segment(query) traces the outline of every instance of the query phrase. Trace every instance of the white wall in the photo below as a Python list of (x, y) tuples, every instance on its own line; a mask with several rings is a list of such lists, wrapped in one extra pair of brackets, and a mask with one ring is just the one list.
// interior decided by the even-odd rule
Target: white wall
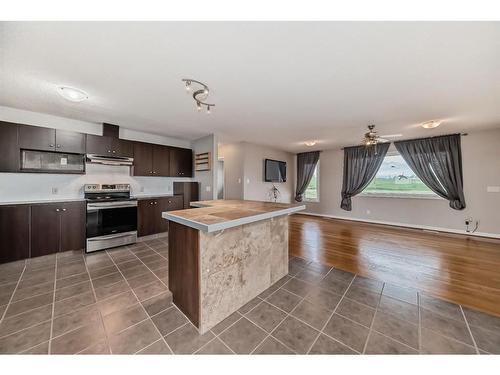
[(500, 193), (487, 193), (487, 186), (500, 186), (500, 129), (491, 130), (472, 133), (462, 138), (462, 150), (464, 181), (464, 191), (467, 208), (461, 211), (457, 211), (450, 208), (447, 201), (443, 199), (380, 198), (357, 196), (352, 199), (353, 210), (350, 212), (340, 209), (340, 196), (342, 184), (343, 150), (333, 150), (323, 151), (320, 156), (321, 163), (320, 174), (320, 203), (307, 203), (307, 212), (345, 218), (376, 221), (420, 227), (429, 227), (440, 228), (444, 230), (464, 232), (465, 228), (464, 221), (467, 216), (481, 221), (478, 230), (481, 234), (500, 235)]
[(221, 147), (221, 153), (224, 159), (224, 174), (226, 199), (240, 199), (264, 201), (270, 201), (269, 193), (272, 187), (273, 183), (264, 181), (264, 159), (273, 159), (287, 162), (287, 181), (283, 183), (274, 183), (281, 193), (280, 202), (290, 203), (294, 195), (294, 182), (295, 178), (294, 155), (290, 153), (265, 146), (258, 145), (246, 142), (240, 142), (241, 143), (226, 144)]
[[(140, 177), (130, 176), (130, 168), (125, 166), (107, 166), (91, 164), (86, 165), (86, 175), (67, 175), (20, 173), (0, 173), (0, 202), (4, 202), (30, 200), (78, 198), (83, 197), (83, 183), (131, 183), (132, 194), (136, 195), (145, 194), (173, 194), (173, 181), (192, 181), (196, 179), (188, 178), (148, 177)], [(0, 106), (0, 120), (10, 122), (77, 131), (82, 133), (102, 135), (102, 124), (86, 122), (39, 113)], [(191, 142), (183, 140), (120, 128), (120, 137), (124, 139), (143, 141), (159, 144), (191, 148)], [(57, 194), (52, 193), (53, 188), (58, 190)]]

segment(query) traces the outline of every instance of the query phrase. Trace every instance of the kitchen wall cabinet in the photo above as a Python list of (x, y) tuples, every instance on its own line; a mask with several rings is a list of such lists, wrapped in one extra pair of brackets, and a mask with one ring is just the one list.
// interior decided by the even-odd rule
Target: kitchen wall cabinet
[(133, 176), (145, 176), (170, 177), (170, 148), (171, 147), (141, 142), (134, 142), (134, 159)]
[(0, 149), (1, 153), (0, 162), (0, 172), (18, 172), (19, 170), (20, 153), (19, 152), (18, 137), (17, 124), (13, 123), (6, 122), (0, 121)]
[(129, 157), (133, 157), (133, 142), (131, 141), (121, 139), (107, 136), (102, 136), (92, 135), (88, 134), (86, 141), (86, 152), (90, 154), (94, 154), (112, 156)]
[(70, 202), (68, 203), (56, 203), (33, 205), (31, 209), (31, 256), (34, 257), (56, 253), (62, 251), (83, 249), (85, 246), (85, 202)]
[(149, 199), (141, 199), (138, 203), (138, 236), (145, 236), (164, 232), (168, 231), (168, 221), (161, 217), (162, 212), (183, 209), (183, 200), (182, 196), (173, 196), (171, 197), (161, 197)]
[(15, 206), (0, 206), (0, 263), (4, 263), (28, 258), (30, 255), (30, 244), (29, 240), (30, 226), (30, 205), (17, 205)]
[(19, 145), (20, 149), (47, 151), (55, 151), (69, 153), (85, 154), (85, 134), (66, 130), (59, 130), (34, 126), (24, 125), (18, 125), (19, 137)]
[(173, 191), (174, 195), (179, 195), (183, 197), (183, 209), (187, 209), (191, 208), (190, 203), (194, 201), (200, 201), (199, 194), (199, 190), (200, 182), (180, 182), (174, 181), (173, 186)]
[(193, 177), (193, 153), (191, 149), (186, 149), (182, 148), (172, 147), (170, 150), (170, 176), (175, 177)]

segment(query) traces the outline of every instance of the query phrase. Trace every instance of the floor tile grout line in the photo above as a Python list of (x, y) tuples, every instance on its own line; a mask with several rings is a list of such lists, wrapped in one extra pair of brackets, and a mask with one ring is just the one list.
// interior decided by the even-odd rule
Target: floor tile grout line
[(461, 312), (463, 317), (468, 331), (473, 343), (475, 349), (477, 354), (478, 354), (479, 356), (480, 352), (475, 339), (473, 335), (467, 319), (465, 314), (461, 305), (459, 305), (460, 309)]
[[(332, 312), (327, 319), (320, 330), (319, 329), (320, 333), (313, 342), (308, 349), (306, 353), (307, 354), (309, 354), (312, 349), (321, 335), (321, 334), (325, 334), (327, 336), (331, 338), (331, 336), (325, 333), (324, 330), (336, 312), (339, 306), (345, 297), (348, 291), (351, 287), (357, 275), (358, 274), (355, 274), (350, 281), (347, 287), (339, 300), (335, 306)], [(333, 266), (330, 271), (325, 276), (322, 280), (324, 280), (328, 275), (331, 271), (335, 269)], [(349, 346), (343, 343), (341, 344), (343, 344), (351, 349), (354, 349)], [(341, 342), (338, 340), (334, 340), (339, 342)]]
[[(109, 336), (104, 324), (104, 318), (102, 313), (101, 310), (97, 307), (98, 303), (97, 295), (95, 291), (94, 285), (89, 271), (86, 257), (84, 255), (84, 262), (86, 271), (88, 275), (91, 287), (92, 293), (93, 293), (96, 306), (104, 333), (107, 346), (111, 354), (113, 354), (112, 351), (111, 347), (109, 343)], [(109, 259), (110, 257), (106, 250), (105, 252)], [(86, 348), (81, 351), (88, 349)], [(89, 346), (90, 347), (93, 345)]]
[[(288, 280), (275, 291), (268, 296), (266, 298), (265, 302), (276, 308), (277, 308), (286, 314), (285, 316), (267, 335), (253, 350), (251, 353), (252, 355), (258, 347), (268, 338), (271, 337), (278, 341), (291, 351), (297, 354), (297, 352), (272, 335), (279, 326), (290, 316), (307, 325), (315, 330), (316, 329), (305, 322), (291, 315), (295, 310), (305, 299), (310, 292), (310, 289), (304, 296), (300, 296), (284, 288), (291, 280), (295, 278), (295, 279), (309, 284), (313, 287), (314, 285), (293, 276)], [(274, 305), (266, 300), (276, 293), (280, 288), (284, 290), (299, 297), (300, 299), (296, 305), (288, 312), (285, 311)], [(321, 281), (330, 273), (333, 268), (331, 268), (326, 274), (322, 276)], [(252, 308), (247, 314), (253, 310)], [(318, 333), (321, 334), (321, 332)]]
[[(149, 315), (137, 296), (135, 292), (131, 287), (127, 279), (126, 279), (120, 269), (119, 271), (120, 273), (136, 298), (142, 308), (147, 316), (149, 316)], [(167, 347), (173, 355), (174, 352), (168, 344), (166, 340), (154, 323), (151, 321), (155, 329), (160, 336), (163, 340)], [(113, 263), (117, 266), (113, 259), (110, 257)], [(111, 344), (110, 346), (110, 350), (112, 351)]]
[[(168, 282), (166, 285), (149, 267), (143, 262), (141, 258), (139, 258), (135, 253), (134, 256), (136, 256), (143, 265), (147, 267), (149, 271), (153, 273), (156, 278), (168, 289)], [(167, 262), (167, 266), (168, 264), (168, 259), (164, 257), (160, 254), (156, 252), (153, 248), (146, 243), (146, 247), (147, 246), (158, 255), (165, 259)]]
[(0, 320), (0, 322), (1, 324), (4, 320), (10, 307), (11, 303), (12, 300), (22, 279), (22, 277), (25, 271), (25, 266), (18, 279), (18, 281), (7, 304), (6, 305), (5, 311), (4, 311)]
[(143, 351), (157, 343), (164, 340), (161, 339), (161, 338), (157, 340), (143, 348), (132, 354), (134, 355), (139, 354)]
[[(375, 312), (370, 325), (368, 334), (365, 342), (363, 347), (362, 354), (366, 354), (366, 350), (372, 333), (374, 324), (377, 317), (377, 313), (378, 313), (381, 300), (383, 292), (385, 286), (385, 282), (384, 282), (381, 289), (377, 303), (377, 305), (375, 308)], [(377, 332), (379, 331), (374, 330)]]
[(50, 329), (49, 333), (48, 352), (49, 356), (51, 353), (52, 345), (53, 328), (55, 309), (56, 287), (57, 278), (58, 264), (58, 253), (56, 253), (55, 267), (54, 270), (53, 292), (53, 296), (52, 305)]

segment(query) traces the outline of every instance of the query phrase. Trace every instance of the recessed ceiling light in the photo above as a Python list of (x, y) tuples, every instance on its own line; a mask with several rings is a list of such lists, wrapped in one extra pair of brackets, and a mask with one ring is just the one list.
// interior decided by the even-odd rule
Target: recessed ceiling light
[(305, 141), (304, 144), (309, 147), (311, 147), (317, 144), (318, 141), (314, 140), (312, 141)]
[(441, 123), (441, 121), (435, 120), (431, 120), (433, 121), (424, 122), (421, 126), (426, 129), (430, 129), (438, 127)]
[(82, 90), (65, 86), (60, 86), (58, 87), (57, 88), (57, 92), (65, 99), (74, 102), (81, 102), (87, 99), (88, 99), (88, 94)]

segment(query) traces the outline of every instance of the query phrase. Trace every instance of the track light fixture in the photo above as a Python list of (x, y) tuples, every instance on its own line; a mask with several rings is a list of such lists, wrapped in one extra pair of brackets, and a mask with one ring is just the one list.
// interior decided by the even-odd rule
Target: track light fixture
[[(215, 104), (205, 102), (209, 94), (209, 89), (207, 85), (199, 81), (192, 79), (181, 79), (185, 84), (186, 90), (189, 94), (193, 90), (192, 96), (196, 103), (197, 109), (199, 111), (201, 111), (202, 107), (205, 106), (207, 110), (207, 114), (211, 114), (211, 108), (215, 107)], [(194, 83), (202, 87), (200, 89), (194, 90), (193, 86)]]

